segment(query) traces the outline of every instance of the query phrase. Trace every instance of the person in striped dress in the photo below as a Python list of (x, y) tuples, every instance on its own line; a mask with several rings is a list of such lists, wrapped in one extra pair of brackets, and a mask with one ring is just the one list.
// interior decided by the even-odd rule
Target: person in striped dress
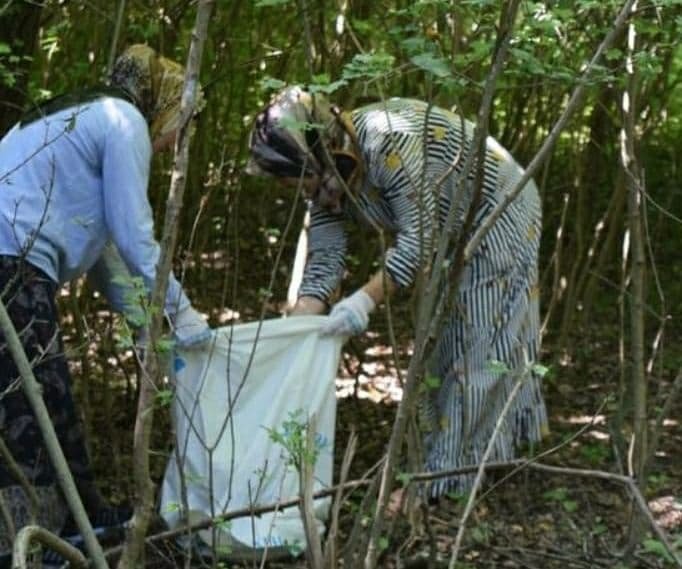
[[(348, 335), (359, 334), (367, 328), (370, 314), (384, 298), (384, 293), (412, 285), (420, 272), (428, 271), (443, 229), (451, 229), (451, 251), (474, 200), (472, 231), (477, 228), (522, 176), (523, 170), (493, 138), (487, 140), (482, 188), (476, 197), (472, 175), (462, 184), (462, 171), (474, 137), (474, 125), (449, 111), (414, 99), (393, 98), (344, 113), (329, 104), (323, 96), (296, 86), (282, 90), (257, 118), (251, 135), (248, 174), (272, 176), (302, 188), (310, 208), (309, 243), (305, 270), (293, 314), (324, 313), (344, 274), (348, 221), (368, 224), (394, 234), (394, 244), (386, 250), (381, 269), (361, 288), (332, 307), (323, 333)], [(479, 463), (491, 437), (500, 413), (516, 382), (524, 378), (497, 435), (490, 461), (512, 460), (519, 443), (539, 441), (548, 426), (539, 380), (532, 370), (539, 354), (538, 253), (541, 224), (541, 205), (535, 183), (531, 180), (493, 225), (460, 275), (456, 295), (449, 294), (447, 282), (442, 287), (442, 296), (454, 297), (428, 363), (427, 374), (439, 378), (434, 389), (425, 389), (420, 411), (425, 469), (433, 472)], [(450, 491), (467, 491), (474, 475), (459, 475), (434, 481), (428, 491), (433, 498)], [(445, 227), (450, 209), (454, 209), (450, 228)]]

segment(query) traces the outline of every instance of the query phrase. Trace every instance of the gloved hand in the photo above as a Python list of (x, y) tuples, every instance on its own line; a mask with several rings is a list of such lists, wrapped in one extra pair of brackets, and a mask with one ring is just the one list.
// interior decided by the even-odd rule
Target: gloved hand
[(331, 311), (327, 322), (322, 329), (322, 335), (341, 335), (346, 336), (359, 334), (366, 329), (369, 321), (369, 314), (375, 307), (375, 302), (364, 290), (360, 289), (354, 293), (335, 304)]
[(178, 347), (185, 349), (197, 349), (202, 347), (207, 344), (212, 338), (212, 331), (201, 314), (190, 305), (176, 313), (172, 323), (174, 338)]

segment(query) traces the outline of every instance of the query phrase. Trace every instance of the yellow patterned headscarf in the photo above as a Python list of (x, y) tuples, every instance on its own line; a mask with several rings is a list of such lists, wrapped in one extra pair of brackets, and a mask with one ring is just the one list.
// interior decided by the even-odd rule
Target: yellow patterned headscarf
[[(133, 99), (150, 126), (150, 134), (152, 141), (179, 127), (181, 99), (185, 74), (183, 66), (160, 55), (147, 45), (135, 44), (126, 49), (116, 62), (111, 75), (111, 84), (127, 92)], [(202, 90), (198, 87), (194, 112), (200, 111), (204, 103)]]

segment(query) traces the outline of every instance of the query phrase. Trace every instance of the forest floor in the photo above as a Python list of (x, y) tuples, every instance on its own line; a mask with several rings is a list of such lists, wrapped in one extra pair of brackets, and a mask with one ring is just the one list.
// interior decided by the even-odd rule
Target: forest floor
[[(544, 465), (589, 471), (583, 475), (528, 469), (492, 471), (485, 479), (467, 523), (456, 567), (461, 569), (483, 567), (526, 568), (651, 568), (675, 566), (668, 553), (651, 531), (626, 563), (622, 557), (633, 506), (631, 493), (615, 479), (601, 478), (589, 472), (622, 473), (617, 465), (627, 463), (627, 459), (616, 460), (612, 431), (616, 413), (619, 376), (617, 349), (599, 339), (613, 337), (607, 327), (593, 328), (572, 342), (572, 357), (553, 365), (543, 384), (550, 420), (550, 435), (531, 453)], [(361, 478), (383, 455), (401, 394), (391, 354), (380, 331), (352, 341), (347, 347), (337, 382), (336, 481), (339, 466), (351, 429), (359, 435), (358, 449), (350, 469), (349, 480)], [(390, 538), (382, 541), (381, 568), (448, 567), (467, 496), (449, 495), (434, 503), (417, 508), (412, 516), (399, 515), (393, 522)], [(646, 499), (657, 523), (665, 530), (678, 555), (682, 553), (682, 412), (680, 399), (665, 423), (646, 487)], [(338, 542), (341, 552), (355, 521), (363, 490), (359, 489), (347, 495), (340, 510)], [(123, 485), (110, 461), (95, 460), (100, 482), (109, 494), (124, 500), (130, 496), (130, 488)], [(650, 396), (658, 408), (670, 389), (677, 360), (663, 369), (651, 386)], [(181, 566), (168, 543), (152, 556), (157, 567)], [(305, 568), (304, 557), (265, 564), (276, 569)], [(134, 405), (130, 405), (118, 425), (129, 435)], [(238, 563), (224, 560), (222, 568), (260, 567), (260, 562)], [(560, 361), (546, 341), (546, 359)], [(212, 566), (208, 561), (196, 561), (192, 566)], [(156, 471), (160, 479), (163, 462), (157, 463)], [(406, 363), (409, 351), (399, 358)], [(409, 339), (398, 343), (409, 347)], [(157, 432), (168, 432), (160, 425)], [(102, 448), (93, 454), (102, 456)]]

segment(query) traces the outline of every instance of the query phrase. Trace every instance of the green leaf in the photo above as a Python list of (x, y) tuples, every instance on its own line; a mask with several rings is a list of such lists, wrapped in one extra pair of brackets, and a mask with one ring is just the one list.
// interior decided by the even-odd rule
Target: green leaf
[(383, 52), (369, 53), (356, 54), (350, 62), (344, 66), (342, 75), (345, 80), (364, 78), (369, 79), (375, 79), (391, 71), (395, 60), (394, 56)]
[(489, 532), (487, 527), (483, 526), (477, 526), (472, 529), (471, 534), (474, 541), (478, 543), (487, 543), (489, 536)]
[(331, 79), (328, 73), (323, 73), (319, 74), (314, 74), (312, 77), (312, 82), (317, 84), (324, 85), (328, 85), (331, 81)]
[(214, 549), (216, 549), (216, 553), (220, 556), (227, 556), (231, 554), (233, 550), (231, 546), (226, 544), (220, 544)]
[(156, 395), (156, 402), (161, 406), (168, 406), (172, 401), (174, 396), (174, 392), (169, 389), (165, 389), (157, 392)]
[(160, 338), (155, 345), (156, 349), (161, 353), (166, 353), (170, 352), (173, 348), (175, 344), (174, 340), (167, 338)]
[(228, 531), (231, 529), (232, 525), (231, 520), (219, 519), (215, 522), (214, 526), (218, 529), (222, 530), (223, 531)]
[(567, 499), (568, 493), (567, 489), (563, 487), (560, 487), (555, 489), (544, 492), (542, 496), (546, 499), (552, 501), (563, 501)]
[(675, 561), (666, 548), (665, 545), (658, 540), (649, 538), (644, 540), (642, 544), (646, 551), (666, 560), (669, 562), (674, 563)]
[(424, 37), (412, 37), (401, 41), (401, 45), (407, 53), (413, 53), (423, 51), (426, 43)]
[(578, 506), (577, 502), (572, 500), (565, 500), (561, 502), (561, 503), (564, 510), (570, 513), (574, 512), (577, 510)]
[(268, 76), (261, 78), (259, 84), (261, 91), (277, 90), (278, 91), (286, 86), (286, 82), (282, 80)]
[(596, 536), (596, 535), (600, 535), (606, 532), (608, 528), (605, 524), (602, 524), (598, 523), (593, 526), (592, 530), (592, 534)]
[(611, 48), (605, 52), (605, 58), (610, 61), (619, 60), (623, 58), (623, 51), (617, 48)]
[(410, 482), (412, 478), (412, 477), (409, 473), (403, 472), (399, 472), (396, 476), (396, 480), (400, 482), (403, 487), (406, 487)]
[(168, 502), (164, 508), (164, 512), (167, 513), (177, 512), (181, 510), (181, 504), (176, 502)]
[(502, 362), (498, 360), (491, 360), (489, 363), (488, 369), (491, 373), (498, 374), (504, 374), (509, 373), (510, 370), (506, 363)]
[(0, 42), (0, 55), (4, 55), (9, 54), (12, 52), (11, 48), (8, 44), (4, 42)]
[(389, 540), (387, 537), (383, 536), (381, 537), (380, 537), (378, 541), (378, 545), (379, 551), (385, 551), (389, 546)]
[(533, 372), (534, 373), (539, 376), (539, 377), (544, 378), (550, 370), (550, 368), (541, 364), (533, 364), (531, 368)]
[(256, 8), (279, 6), (288, 4), (292, 0), (256, 0), (254, 4)]
[(314, 123), (303, 121), (299, 121), (290, 117), (285, 116), (278, 120), (278, 125), (287, 130), (302, 131), (311, 130), (315, 128), (324, 128), (324, 125), (319, 123)]
[(457, 503), (464, 503), (468, 498), (468, 493), (464, 493), (457, 491), (450, 491), (446, 493), (446, 496), (453, 501)]
[(330, 94), (336, 91), (343, 86), (347, 85), (347, 81), (345, 79), (341, 79), (330, 83), (324, 83), (314, 84), (308, 85), (308, 90), (313, 93), (321, 92), (325, 94)]
[(293, 557), (297, 557), (303, 553), (304, 549), (303, 543), (299, 541), (295, 541), (291, 543), (287, 543), (287, 548), (289, 552)]
[(427, 389), (436, 389), (440, 387), (442, 382), (441, 378), (437, 376), (433, 375), (427, 375), (424, 380), (424, 383)]
[(448, 61), (443, 58), (437, 57), (429, 53), (421, 53), (423, 54), (416, 55), (410, 58), (411, 62), (418, 67), (438, 77), (443, 78), (451, 76), (451, 73)]

